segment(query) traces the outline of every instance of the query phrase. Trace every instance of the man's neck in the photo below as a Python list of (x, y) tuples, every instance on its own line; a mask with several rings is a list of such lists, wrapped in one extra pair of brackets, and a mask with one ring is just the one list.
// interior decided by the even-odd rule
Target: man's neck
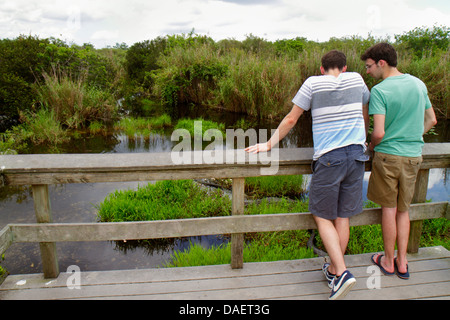
[(399, 72), (397, 68), (395, 67), (388, 67), (384, 73), (383, 74), (383, 80), (390, 77), (403, 75), (403, 73)]
[(343, 70), (339, 70), (338, 68), (333, 68), (335, 69), (329, 69), (323, 73), (325, 74), (323, 75), (328, 75), (336, 77), (336, 78), (339, 77), (340, 74), (343, 73)]

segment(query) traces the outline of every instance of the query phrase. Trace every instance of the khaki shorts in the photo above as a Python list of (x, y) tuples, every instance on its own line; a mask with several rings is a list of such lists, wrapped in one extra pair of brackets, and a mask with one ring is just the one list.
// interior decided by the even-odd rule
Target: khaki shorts
[(376, 152), (372, 164), (372, 170), (369, 181), (367, 198), (384, 207), (392, 208), (397, 207), (398, 212), (408, 211), (414, 194), (415, 187), (415, 183), (422, 159), (421, 156), (411, 158)]

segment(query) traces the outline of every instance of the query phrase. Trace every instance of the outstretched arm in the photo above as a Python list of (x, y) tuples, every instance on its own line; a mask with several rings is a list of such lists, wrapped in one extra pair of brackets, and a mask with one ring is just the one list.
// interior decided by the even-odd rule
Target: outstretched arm
[(295, 125), (302, 114), (303, 114), (304, 110), (296, 105), (294, 105), (291, 111), (284, 118), (279, 125), (277, 129), (270, 139), (270, 140), (265, 143), (262, 143), (250, 146), (244, 150), (251, 153), (265, 152), (270, 150), (284, 138), (288, 133)]

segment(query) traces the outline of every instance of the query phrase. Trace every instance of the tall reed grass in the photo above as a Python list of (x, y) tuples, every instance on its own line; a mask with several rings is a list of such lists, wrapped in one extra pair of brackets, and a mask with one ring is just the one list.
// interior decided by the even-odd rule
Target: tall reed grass
[[(321, 57), (333, 48), (344, 52), (347, 57), (348, 71), (358, 72), (362, 75), (369, 89), (379, 82), (367, 74), (360, 56), (368, 48), (376, 43), (390, 41), (386, 39), (370, 37), (365, 39), (355, 36), (350, 38), (332, 39), (324, 44), (305, 40), (299, 51), (279, 52), (273, 44), (262, 39), (252, 39), (257, 45), (247, 48), (245, 43), (233, 42), (214, 43), (210, 42), (190, 47), (174, 48), (161, 55), (158, 61), (159, 69), (153, 71), (152, 76), (156, 83), (152, 92), (170, 107), (178, 104), (191, 103), (206, 106), (220, 107), (229, 111), (244, 113), (260, 118), (282, 118), (292, 107), (292, 99), (302, 84), (309, 76), (320, 75)], [(399, 57), (399, 70), (421, 78), (427, 85), (431, 101), (440, 115), (448, 118), (449, 93), (448, 88), (450, 65), (448, 61), (449, 51), (435, 51), (419, 59), (403, 46), (397, 46)]]
[(424, 55), (421, 59), (417, 59), (405, 52), (400, 52), (398, 69), (405, 73), (408, 73), (417, 77), (423, 81), (427, 86), (429, 96), (438, 117), (448, 119), (450, 118), (450, 112), (449, 108), (450, 104), (450, 81), (449, 77), (450, 71), (450, 51), (446, 50), (440, 54), (432, 55), (429, 53)]
[(35, 113), (27, 112), (21, 113), (21, 117), (22, 125), (29, 134), (27, 135), (33, 144), (39, 144), (48, 143), (54, 145), (67, 141), (69, 138), (67, 133), (62, 127), (56, 116), (54, 111), (46, 108), (41, 108)]
[(223, 63), (218, 51), (208, 44), (197, 44), (195, 43), (188, 47), (177, 46), (170, 50), (170, 54), (165, 55), (161, 55), (158, 61), (160, 68), (154, 71), (152, 75), (155, 83), (153, 89), (154, 93), (161, 98), (164, 103), (172, 106), (183, 103), (206, 104), (212, 98), (213, 92), (216, 86), (217, 79), (226, 74), (228, 67)]
[(85, 127), (91, 122), (97, 121), (106, 122), (111, 122), (117, 115), (117, 108), (113, 97), (109, 92), (99, 89), (94, 86), (89, 86), (87, 82), (87, 73), (81, 74), (74, 79), (68, 74), (58, 70), (54, 69), (52, 73), (43, 73), (44, 83), (38, 83), (36, 89), (38, 96), (38, 101), (45, 107), (53, 112), (57, 120), (64, 126), (70, 129), (76, 129)]
[(227, 77), (222, 77), (218, 82), (215, 98), (225, 109), (236, 112), (246, 113), (255, 117), (262, 118), (273, 118), (279, 116), (280, 113), (286, 113), (292, 106), (290, 101), (302, 82), (302, 80), (298, 75), (300, 68), (300, 64), (296, 61), (275, 57), (271, 59), (266, 59), (255, 54), (241, 54), (235, 50), (236, 57), (231, 56), (227, 58), (235, 64), (230, 64), (229, 72)]

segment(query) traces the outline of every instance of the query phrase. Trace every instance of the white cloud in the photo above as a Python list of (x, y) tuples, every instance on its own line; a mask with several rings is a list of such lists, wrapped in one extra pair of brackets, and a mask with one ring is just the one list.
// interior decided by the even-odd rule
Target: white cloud
[(101, 31), (96, 31), (91, 37), (92, 40), (113, 40), (118, 38), (118, 33), (117, 31), (105, 30), (99, 30)]
[(45, 37), (53, 36), (80, 44), (90, 42), (97, 46), (113, 45), (117, 42), (125, 42), (130, 45), (136, 42), (176, 33), (188, 33), (194, 28), (197, 33), (206, 34), (217, 40), (229, 38), (243, 39), (250, 33), (271, 40), (300, 36), (313, 40), (325, 41), (332, 37), (359, 35), (365, 37), (369, 32), (373, 35), (382, 37), (402, 33), (424, 25), (431, 26), (436, 23), (444, 25), (450, 21), (450, 9), (446, 1), (433, 0), (425, 2), (414, 0), (343, 1), (327, 0), (306, 1), (290, 0), (157, 0), (130, 0), (126, 1), (108, 0), (57, 1), (53, 0), (18, 0), (0, 3), (0, 34), (4, 37), (16, 37), (21, 34), (30, 34)]

